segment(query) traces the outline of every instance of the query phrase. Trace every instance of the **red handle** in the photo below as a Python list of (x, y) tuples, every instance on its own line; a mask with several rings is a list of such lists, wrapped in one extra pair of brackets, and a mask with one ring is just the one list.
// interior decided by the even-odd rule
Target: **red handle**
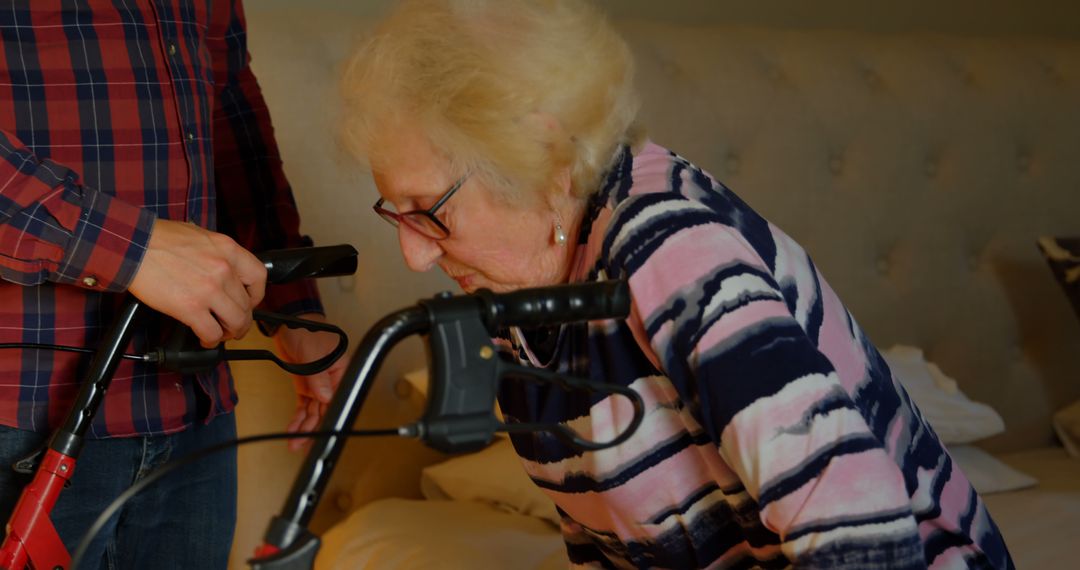
[(72, 476), (75, 465), (75, 458), (48, 449), (32, 482), (24, 489), (7, 525), (7, 533), (0, 551), (0, 568), (7, 570), (23, 570), (28, 566), (35, 569), (67, 569), (70, 564), (70, 555), (60, 538), (49, 515), (66, 483)]

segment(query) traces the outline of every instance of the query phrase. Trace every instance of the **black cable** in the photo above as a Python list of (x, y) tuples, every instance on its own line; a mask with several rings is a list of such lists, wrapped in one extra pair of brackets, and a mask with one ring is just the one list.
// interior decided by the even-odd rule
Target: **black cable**
[(88, 549), (91, 542), (104, 527), (112, 516), (128, 501), (148, 486), (178, 468), (230, 448), (252, 443), (271, 440), (336, 436), (352, 437), (399, 435), (403, 434), (399, 428), (392, 429), (324, 431), (302, 432), (276, 432), (245, 437), (220, 443), (197, 451), (175, 460), (168, 462), (137, 482), (114, 499), (95, 521), (80, 541), (72, 557), (70, 569), (75, 570)]
[[(40, 343), (0, 343), (0, 349), (36, 349), (78, 353), (85, 354), (94, 354), (96, 350), (90, 348)], [(124, 354), (120, 356), (125, 359), (143, 361), (147, 361), (148, 357), (144, 355), (138, 355)]]

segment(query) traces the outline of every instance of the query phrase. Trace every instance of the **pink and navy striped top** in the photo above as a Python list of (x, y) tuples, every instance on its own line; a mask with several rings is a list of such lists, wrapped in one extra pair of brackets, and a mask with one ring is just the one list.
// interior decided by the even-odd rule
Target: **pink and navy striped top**
[[(1012, 568), (1007, 549), (985, 506), (868, 339), (799, 245), (752, 210), (726, 187), (684, 159), (651, 142), (636, 152), (624, 151), (590, 205), (574, 257), (573, 282), (620, 276), (628, 277), (634, 302), (631, 317), (623, 322), (604, 321), (562, 327), (545, 352), (520, 331), (512, 331), (512, 341), (523, 363), (633, 387), (646, 401), (646, 419), (635, 435), (617, 448), (579, 453), (548, 434), (515, 434), (512, 441), (530, 476), (557, 504), (570, 560), (574, 566), (697, 568)], [(499, 396), (508, 421), (562, 422), (592, 440), (609, 441), (633, 415), (628, 401), (528, 384), (505, 384)]]

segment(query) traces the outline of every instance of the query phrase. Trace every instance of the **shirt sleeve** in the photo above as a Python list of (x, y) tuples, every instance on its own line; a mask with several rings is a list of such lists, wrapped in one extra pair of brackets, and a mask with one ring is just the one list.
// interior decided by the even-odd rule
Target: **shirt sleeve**
[[(257, 81), (251, 69), (246, 40), (246, 26), (241, 1), (216, 4), (210, 39), (217, 92), (213, 122), (215, 174), (218, 204), (218, 230), (232, 237), (243, 247), (253, 252), (313, 245), (311, 240), (300, 233), (298, 210), (283, 169), (268, 110)], [(293, 315), (324, 312), (313, 279), (268, 287), (263, 308), (275, 312)]]
[(619, 229), (609, 244), (613, 266), (629, 275), (635, 314), (639, 317), (652, 352), (696, 414), (724, 460), (737, 473), (749, 495), (757, 502), (764, 525), (781, 537), (783, 552), (799, 568), (925, 568), (923, 549), (901, 471), (885, 451), (841, 383), (830, 361), (820, 352), (793, 315), (769, 267), (743, 235), (709, 207), (670, 193), (640, 195), (625, 201), (615, 213)]
[(56, 162), (39, 158), (10, 132), (0, 130), (0, 277), (7, 281), (28, 286), (49, 282), (72, 285), (100, 291), (117, 292), (125, 290), (130, 283), (144, 255), (155, 218), (152, 212), (81, 184), (77, 173)]

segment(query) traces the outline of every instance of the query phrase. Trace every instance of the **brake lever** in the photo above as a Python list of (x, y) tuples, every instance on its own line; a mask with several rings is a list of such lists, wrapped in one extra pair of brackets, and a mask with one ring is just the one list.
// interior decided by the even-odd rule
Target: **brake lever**
[[(489, 331), (478, 313), (475, 299), (468, 297), (453, 297), (447, 294), (420, 302), (428, 311), (430, 324), (427, 342), (429, 367), (431, 379), (426, 408), (421, 419), (409, 427), (409, 433), (418, 437), (428, 446), (446, 453), (476, 451), (490, 443), (496, 431), (516, 432), (547, 431), (577, 449), (592, 451), (614, 447), (629, 438), (640, 425), (644, 416), (644, 403), (640, 396), (629, 388), (560, 375), (546, 370), (522, 366), (511, 361), (509, 355), (499, 352), (493, 345)], [(629, 427), (610, 442), (596, 442), (585, 439), (565, 426), (539, 423), (499, 423), (494, 414), (497, 386), (505, 379), (515, 378), (555, 384), (565, 389), (620, 395), (629, 398), (635, 410)]]
[(260, 349), (225, 349), (224, 343), (208, 349), (201, 346), (192, 332), (186, 328), (178, 329), (166, 343), (151, 353), (151, 359), (167, 370), (185, 373), (196, 373), (212, 369), (222, 361), (235, 361), (268, 360), (289, 373), (301, 376), (307, 376), (324, 371), (336, 362), (347, 350), (348, 340), (346, 333), (335, 325), (255, 309), (253, 319), (265, 324), (281, 325), (294, 329), (302, 329), (315, 332), (330, 332), (338, 335), (338, 344), (330, 353), (316, 360), (305, 363), (290, 363), (282, 360), (271, 351)]
[(348, 345), (348, 339), (346, 333), (338, 327), (329, 323), (314, 321), (255, 309), (253, 313), (253, 319), (265, 324), (282, 325), (292, 329), (300, 329), (316, 332), (330, 332), (338, 335), (338, 344), (330, 353), (316, 360), (305, 363), (291, 363), (283, 361), (271, 351), (259, 349), (225, 350), (225, 360), (268, 360), (273, 362), (280, 368), (295, 375), (306, 376), (316, 374), (325, 370), (335, 363), (346, 352)]

